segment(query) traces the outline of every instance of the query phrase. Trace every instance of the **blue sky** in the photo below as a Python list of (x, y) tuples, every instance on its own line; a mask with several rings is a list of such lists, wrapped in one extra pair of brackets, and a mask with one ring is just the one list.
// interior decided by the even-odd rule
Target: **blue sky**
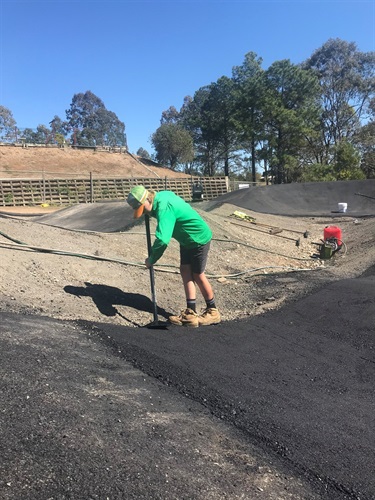
[(194, 94), (200, 87), (210, 84), (222, 76), (232, 76), (232, 67), (243, 64), (245, 53), (252, 51), (262, 58), (264, 70), (277, 60), (289, 59), (294, 63), (302, 62), (331, 37), (357, 43), (358, 51), (375, 51), (375, 0), (336, 1), (330, 0), (269, 1), (237, 0), (172, 0), (96, 0), (0, 0), (0, 104), (11, 110), (18, 126), (34, 128), (41, 124), (47, 125), (56, 114), (63, 120), (74, 95), (89, 90), (103, 101), (107, 109), (114, 112), (125, 124), (129, 150), (134, 153), (141, 147), (153, 153), (150, 137), (159, 126), (162, 112), (172, 106), (180, 110), (185, 96)]

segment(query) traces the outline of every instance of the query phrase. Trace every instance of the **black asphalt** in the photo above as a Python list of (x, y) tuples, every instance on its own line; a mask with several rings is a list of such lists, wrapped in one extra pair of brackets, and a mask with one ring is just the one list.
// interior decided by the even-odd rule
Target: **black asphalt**
[[(219, 204), (226, 203), (233, 204), (241, 208), (257, 212), (287, 216), (324, 216), (334, 217), (346, 215), (358, 217), (375, 216), (375, 179), (372, 180), (302, 183), (279, 185), (273, 185), (261, 187), (253, 187), (228, 193), (207, 204), (207, 209), (213, 208)], [(347, 203), (347, 210), (345, 214), (339, 212), (339, 203)]]
[[(244, 432), (250, 442), (260, 446), (317, 487), (321, 498), (369, 500), (375, 497), (375, 265), (359, 278), (335, 282), (292, 304), (246, 321), (230, 322), (196, 331), (187, 331), (171, 327), (167, 330), (152, 330), (145, 328), (128, 328), (114, 325), (81, 323), (79, 329), (98, 339), (118, 357), (122, 357), (144, 372), (190, 399), (200, 403), (216, 416)], [(232, 203), (243, 209), (285, 215), (336, 216), (338, 203), (348, 203), (348, 216), (375, 216), (375, 181), (354, 181), (346, 183), (274, 186), (241, 190), (202, 205), (209, 209), (220, 203)], [(118, 203), (68, 209), (58, 214), (45, 216), (39, 221), (66, 227), (93, 230), (103, 228), (101, 217), (109, 211), (113, 232), (126, 226), (126, 218)], [(90, 210), (97, 210), (93, 216), (89, 215)], [(143, 498), (157, 498), (146, 494)]]
[(375, 272), (367, 277), (336, 282), (294, 304), (245, 322), (230, 322), (196, 331), (183, 332), (177, 327), (164, 331), (97, 325), (104, 338), (139, 368), (209, 407), (216, 416), (224, 418), (243, 430), (257, 443), (264, 444), (281, 456), (294, 468), (331, 486), (338, 497), (344, 492), (350, 498), (375, 499)]
[(123, 201), (109, 201), (100, 203), (75, 205), (53, 213), (35, 217), (33, 220), (39, 223), (75, 230), (104, 232), (107, 233), (118, 232), (128, 228), (130, 224), (137, 223), (132, 219), (133, 215), (133, 211), (129, 205)]

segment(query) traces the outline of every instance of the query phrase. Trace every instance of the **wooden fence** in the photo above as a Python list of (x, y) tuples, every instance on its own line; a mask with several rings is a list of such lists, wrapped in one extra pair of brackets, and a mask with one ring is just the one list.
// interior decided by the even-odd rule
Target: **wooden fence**
[(191, 201), (193, 197), (193, 187), (195, 183), (200, 183), (203, 188), (203, 199), (210, 200), (228, 192), (228, 182), (226, 177), (157, 178), (132, 178), (94, 179), (91, 174), (89, 178), (61, 179), (0, 179), (0, 206), (33, 206), (45, 203), (51, 205), (66, 205), (97, 202), (105, 200), (118, 200), (126, 198), (131, 188), (137, 184), (142, 184), (146, 187), (157, 191), (162, 190), (171, 190), (187, 201)]

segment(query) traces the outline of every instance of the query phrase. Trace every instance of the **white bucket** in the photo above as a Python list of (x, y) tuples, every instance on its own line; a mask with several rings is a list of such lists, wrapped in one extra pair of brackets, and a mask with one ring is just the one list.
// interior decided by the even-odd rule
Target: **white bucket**
[(340, 213), (344, 213), (347, 212), (347, 203), (338, 203), (338, 210)]

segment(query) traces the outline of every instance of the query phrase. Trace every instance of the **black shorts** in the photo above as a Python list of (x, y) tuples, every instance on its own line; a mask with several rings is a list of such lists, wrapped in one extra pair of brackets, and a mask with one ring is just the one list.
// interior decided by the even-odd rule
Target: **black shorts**
[(202, 274), (205, 270), (207, 262), (208, 254), (210, 247), (210, 242), (206, 243), (208, 244), (198, 246), (193, 248), (187, 248), (180, 246), (180, 265), (191, 265), (192, 272), (198, 274)]

